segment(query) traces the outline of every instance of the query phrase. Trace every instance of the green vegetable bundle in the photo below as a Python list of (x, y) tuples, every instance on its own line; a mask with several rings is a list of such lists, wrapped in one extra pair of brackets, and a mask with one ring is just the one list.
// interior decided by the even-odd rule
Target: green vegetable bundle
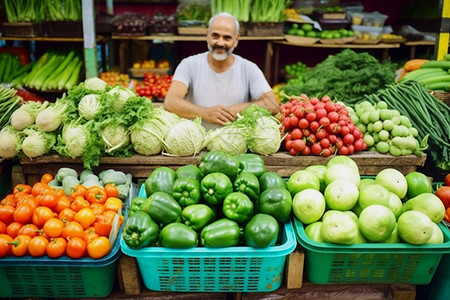
[(0, 128), (4, 128), (2, 127), (8, 122), (11, 115), (15, 110), (19, 108), (19, 102), (21, 101), (21, 97), (20, 97), (16, 95), (17, 91), (13, 88), (11, 88), (5, 87), (0, 85)]
[(75, 48), (68, 51), (60, 50), (48, 50), (35, 62), (28, 74), (21, 78), (20, 83), (16, 81), (16, 85), (23, 85), (26, 87), (41, 91), (58, 90), (68, 90), (77, 84), (81, 75), (81, 71), (83, 66), (83, 60), (81, 54)]
[(39, 0), (3, 0), (3, 4), (5, 12), (8, 22), (42, 22), (45, 18), (45, 8), (47, 4), (43, 1)]
[(450, 107), (427, 92), (423, 86), (416, 81), (408, 81), (404, 83), (391, 84), (376, 93), (366, 95), (355, 101), (356, 103), (364, 101), (368, 101), (373, 104), (383, 101), (386, 102), (389, 108), (398, 110), (402, 115), (408, 117), (413, 127), (417, 129), (418, 133), (417, 139), (424, 140), (428, 136), (428, 141), (429, 147), (427, 151), (438, 167), (446, 170), (450, 170)]
[(252, 0), (212, 0), (211, 5), (212, 14), (214, 15), (220, 12), (227, 12), (234, 16), (238, 21), (248, 22), (250, 18), (250, 12), (251, 8)]
[(351, 99), (360, 97), (366, 94), (374, 93), (388, 84), (394, 83), (396, 66), (389, 61), (380, 63), (375, 57), (366, 52), (357, 53), (350, 49), (346, 49), (337, 54), (328, 56), (325, 60), (318, 64), (313, 68), (306, 71), (303, 76), (304, 84), (299, 86), (298, 90), (302, 93), (319, 97), (326, 95), (339, 100)]
[(286, 186), (286, 182), (275, 172), (266, 172), (264, 161), (257, 154), (247, 154), (235, 156), (219, 151), (211, 151), (202, 155), (200, 164), (183, 165), (175, 171), (167, 167), (160, 167), (152, 171), (144, 183), (145, 194), (133, 199), (127, 219), (124, 224), (123, 233), (124, 240), (129, 247), (137, 249), (148, 246), (160, 246), (169, 248), (184, 249), (200, 246), (209, 248), (228, 247), (244, 245), (256, 248), (264, 248), (272, 246), (278, 242), (280, 226), (289, 221), (292, 209), (292, 197)]

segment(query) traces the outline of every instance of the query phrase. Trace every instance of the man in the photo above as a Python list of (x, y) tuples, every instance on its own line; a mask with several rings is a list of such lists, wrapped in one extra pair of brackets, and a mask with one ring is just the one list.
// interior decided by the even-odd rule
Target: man
[(198, 116), (202, 117), (202, 123), (206, 129), (213, 129), (235, 120), (237, 113), (253, 103), (265, 107), (273, 114), (279, 113), (279, 107), (274, 94), (264, 75), (257, 65), (252, 62), (232, 53), (238, 44), (239, 36), (239, 22), (231, 15), (227, 13), (219, 13), (210, 19), (207, 34), (207, 44), (209, 51), (191, 56), (182, 60), (175, 71), (171, 86), (168, 91), (164, 103), (164, 108), (184, 118), (192, 119)]

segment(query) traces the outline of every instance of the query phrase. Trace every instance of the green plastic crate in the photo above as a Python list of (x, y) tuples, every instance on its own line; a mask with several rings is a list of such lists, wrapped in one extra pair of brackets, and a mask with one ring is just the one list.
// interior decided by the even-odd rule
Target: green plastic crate
[[(218, 248), (197, 247), (189, 249), (172, 249), (161, 247), (147, 247), (139, 249), (131, 249), (121, 238), (121, 248), (123, 253), (136, 258), (144, 284), (148, 289), (158, 291), (195, 292), (264, 292), (273, 291), (279, 288), (282, 282), (286, 258), (296, 247), (297, 243), (291, 223), (287, 223), (281, 229), (281, 245), (260, 249), (245, 246)], [(139, 196), (146, 197), (144, 185), (142, 185)]]
[(4, 257), (0, 259), (0, 297), (72, 297), (76, 298), (85, 297), (105, 297), (111, 293), (115, 279), (117, 260), (121, 254), (120, 249), (120, 244), (117, 240), (116, 242), (108, 255), (100, 259), (83, 258), (79, 259), (72, 259), (66, 256), (55, 259), (47, 257)]
[(364, 283), (393, 283), (416, 284), (429, 284), (444, 254), (450, 253), (450, 231), (442, 224), (438, 224), (444, 235), (444, 243), (416, 246), (404, 243), (385, 244), (381, 243), (370, 243), (350, 245), (341, 245), (315, 242), (306, 236), (303, 224), (297, 219), (293, 217), (293, 226), (299, 243), (305, 250), (305, 273), (309, 281), (316, 284), (341, 284)]
[(283, 280), (284, 268), (287, 256), (295, 249), (297, 244), (291, 223), (286, 223), (282, 233), (282, 245), (261, 249), (243, 246), (211, 249), (213, 248), (197, 247), (190, 249), (177, 250), (161, 247), (149, 247), (138, 249), (133, 249), (127, 246), (123, 239), (121, 239), (121, 248), (123, 253), (136, 258), (144, 284), (148, 289), (158, 291), (195, 292), (264, 292), (273, 291), (279, 288)]

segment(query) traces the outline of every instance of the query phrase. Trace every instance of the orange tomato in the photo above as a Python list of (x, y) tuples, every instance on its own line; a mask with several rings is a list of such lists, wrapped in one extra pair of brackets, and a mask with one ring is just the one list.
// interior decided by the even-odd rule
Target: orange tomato
[(55, 238), (61, 236), (62, 231), (64, 226), (64, 224), (60, 219), (56, 218), (53, 217), (53, 218), (48, 219), (43, 226), (43, 230), (46, 235), (51, 238)]
[(31, 237), (31, 238), (39, 234), (39, 228), (34, 224), (26, 224), (21, 227), (18, 232), (18, 235), (27, 235)]
[(83, 234), (83, 239), (87, 244), (92, 240), (100, 236), (95, 232), (95, 228), (94, 227), (90, 227), (86, 229)]
[(445, 208), (449, 208), (450, 206), (450, 186), (444, 186), (440, 187), (436, 190), (435, 195), (441, 200), (445, 207)]
[(49, 243), (48, 239), (42, 236), (36, 236), (31, 239), (28, 245), (28, 250), (31, 256), (42, 256), (46, 254), (46, 248)]
[(89, 208), (84, 208), (80, 210), (79, 210), (74, 217), (74, 220), (80, 223), (84, 229), (88, 228), (89, 227), (96, 221), (96, 217), (93, 211)]
[(59, 197), (58, 197), (56, 192), (54, 191), (47, 191), (44, 193), (36, 196), (36, 198), (38, 201), (39, 205), (48, 207), (49, 208), (53, 209), (57, 204)]
[(103, 236), (96, 238), (89, 242), (87, 246), (87, 250), (88, 254), (91, 258), (98, 259), (103, 257), (109, 253), (111, 249), (111, 245), (109, 239)]
[(66, 252), (67, 243), (65, 239), (61, 237), (57, 237), (59, 238), (51, 238), (46, 248), (46, 252), (49, 257), (53, 258), (57, 258), (63, 256)]
[(70, 237), (69, 238), (77, 237), (82, 238), (84, 233), (84, 229), (81, 224), (76, 221), (73, 221), (66, 223), (62, 231), (61, 236), (66, 239), (66, 238)]
[(446, 175), (444, 181), (444, 182), (446, 186), (450, 186), (450, 173)]
[(68, 256), (75, 259), (83, 257), (85, 254), (87, 245), (85, 241), (83, 239), (75, 237), (76, 238), (70, 238), (67, 244), (66, 248), (66, 252)]
[(106, 201), (107, 197), (107, 195), (105, 191), (102, 187), (96, 186), (91, 186), (93, 187), (89, 187), (86, 193), (86, 200), (90, 202), (91, 203), (103, 203)]
[(54, 178), (54, 176), (53, 175), (49, 173), (46, 173), (41, 176), (40, 182), (47, 184), (53, 180)]
[(33, 211), (32, 220), (33, 224), (34, 224), (41, 227), (42, 226), (44, 225), (47, 220), (54, 217), (54, 213), (49, 207), (43, 206), (39, 206)]
[(108, 183), (103, 187), (105, 192), (106, 192), (107, 197), (118, 197), (119, 195), (119, 191), (116, 185), (114, 184)]
[(9, 243), (13, 241), (13, 238), (7, 234), (0, 234), (0, 257), (3, 257), (10, 254), (11, 246)]
[(34, 184), (32, 188), (31, 194), (35, 196), (42, 194), (43, 194), (47, 191), (52, 191), (53, 189), (46, 183), (40, 182), (38, 182)]
[(28, 250), (29, 242), (31, 241), (32, 237), (23, 234), (21, 235), (19, 234), (10, 244), (12, 245), (11, 250), (12, 254), (19, 257), (28, 254)]

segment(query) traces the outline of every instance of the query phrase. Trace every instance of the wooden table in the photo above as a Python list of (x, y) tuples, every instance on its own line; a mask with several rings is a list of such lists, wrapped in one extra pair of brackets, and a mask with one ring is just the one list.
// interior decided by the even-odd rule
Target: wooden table
[[(144, 179), (148, 177), (151, 171), (161, 166), (168, 166), (175, 169), (186, 164), (198, 164), (203, 152), (193, 157), (177, 157), (160, 155), (146, 156), (136, 154), (128, 158), (106, 157), (101, 158), (100, 165), (92, 170), (95, 172), (111, 168), (116, 170), (120, 170), (126, 173), (130, 173), (135, 179)], [(397, 169), (404, 174), (415, 171), (417, 167), (425, 165), (426, 155), (419, 157), (414, 155), (400, 156), (385, 155), (375, 152), (364, 151), (350, 156), (359, 166), (360, 175), (375, 175), (383, 169), (389, 167)], [(41, 175), (47, 172), (55, 174), (60, 167), (70, 167), (75, 169), (80, 172), (83, 170), (82, 160), (63, 157), (55, 154), (30, 159), (26, 158), (20, 160), (25, 183), (32, 184), (38, 181)], [(275, 154), (267, 156), (262, 156), (265, 162), (267, 171), (274, 171), (284, 177), (288, 177), (296, 171), (315, 164), (324, 165), (332, 157), (304, 156), (293, 156), (285, 152), (279, 152)]]

